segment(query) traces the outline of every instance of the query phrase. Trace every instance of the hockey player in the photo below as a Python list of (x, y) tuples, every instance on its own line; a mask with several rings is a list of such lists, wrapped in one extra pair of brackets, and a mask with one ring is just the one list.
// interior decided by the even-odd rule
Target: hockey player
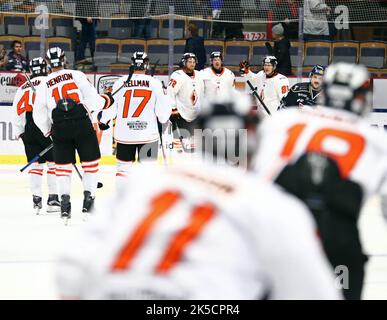
[(235, 77), (233, 72), (223, 66), (223, 56), (221, 52), (217, 51), (211, 53), (210, 58), (211, 66), (201, 71), (204, 84), (204, 96), (211, 98), (217, 96), (224, 94), (224, 92), (235, 89)]
[[(276, 71), (277, 59), (273, 56), (266, 56), (263, 60), (263, 70), (255, 74), (250, 70), (248, 61), (245, 60), (240, 62), (240, 70), (241, 74), (246, 80), (246, 91), (251, 93), (251, 90), (247, 83), (249, 80), (255, 89), (257, 89), (257, 93), (261, 98), (271, 114), (274, 114), (279, 108), (281, 100), (289, 91), (289, 81), (287, 77), (281, 74)], [(262, 107), (259, 112), (267, 115), (267, 114)]]
[(108, 95), (99, 95), (96, 90), (88, 80), (85, 74), (79, 71), (64, 69), (65, 61), (65, 53), (60, 47), (54, 47), (47, 50), (46, 59), (52, 70), (36, 93), (36, 99), (33, 114), (33, 119), (45, 136), (52, 136), (54, 145), (54, 155), (59, 191), (61, 198), (61, 216), (68, 220), (71, 216), (71, 209), (70, 194), (72, 167), (76, 160), (74, 151), (78, 152), (84, 173), (82, 180), (84, 189), (83, 212), (90, 212), (93, 206), (97, 184), (97, 176), (100, 153), (97, 138), (90, 119), (91, 112), (99, 111), (104, 107), (109, 107), (114, 99)]
[[(371, 109), (372, 97), (367, 69), (363, 66), (345, 63), (337, 63), (328, 67), (325, 71), (322, 94), (322, 105), (313, 110), (300, 110), (293, 108), (280, 112), (270, 121), (264, 122), (259, 129), (260, 147), (256, 159), (256, 167), (259, 174), (267, 179), (276, 180), (287, 189), (297, 195), (307, 203), (316, 217), (324, 247), (333, 266), (344, 265), (349, 268), (349, 288), (344, 288), (344, 295), (350, 299), (360, 299), (364, 275), (364, 266), (367, 259), (362, 251), (357, 226), (358, 217), (362, 206), (371, 195), (380, 193), (382, 197), (382, 204), (387, 197), (387, 159), (386, 134), (372, 127), (363, 119)], [(338, 167), (337, 172), (332, 164), (318, 156), (314, 156), (309, 159), (303, 153), (321, 153), (333, 160)], [(382, 206), (383, 212), (387, 214), (387, 206)], [(306, 181), (306, 186), (302, 186), (301, 181)], [(309, 176), (306, 172), (312, 172)]]
[(159, 143), (159, 134), (157, 120), (161, 123), (167, 123), (171, 114), (171, 99), (165, 94), (160, 80), (145, 74), (149, 64), (149, 58), (145, 52), (135, 52), (132, 57), (132, 63), (134, 67), (134, 73), (129, 82), (126, 82), (128, 77), (124, 76), (120, 78), (114, 83), (113, 92), (117, 91), (115, 102), (112, 106), (102, 111), (98, 114), (99, 124), (101, 130), (105, 130), (109, 128), (109, 124), (112, 119), (116, 118), (116, 123), (114, 133), (114, 138), (117, 143), (117, 150), (116, 154), (117, 162), (117, 179), (126, 178), (131, 166), (135, 160), (137, 155), (140, 162), (146, 160), (157, 160)]
[[(19, 87), (15, 95), (13, 103), (14, 117), (13, 123), (17, 137), (22, 139), (25, 149), (28, 162), (32, 160), (36, 155), (53, 143), (50, 138), (44, 137), (42, 133), (33, 121), (32, 112), (34, 107), (35, 95), (33, 88), (27, 82)], [(32, 164), (29, 171), (30, 183), (30, 189), (33, 196), (33, 207), (38, 215), (42, 207), (42, 182), (44, 167), (44, 163), (47, 163), (47, 177), (48, 189), (47, 212), (55, 212), (60, 211), (60, 206), (57, 191), (55, 172), (55, 166), (52, 148), (36, 162)], [(31, 59), (30, 64), (31, 79), (35, 90), (44, 84), (45, 78), (47, 75), (47, 66), (46, 62), (42, 57)]]
[(297, 107), (301, 108), (305, 106), (309, 106), (313, 108), (317, 103), (317, 99), (321, 92), (323, 78), (325, 67), (319, 65), (315, 65), (311, 71), (309, 75), (309, 82), (304, 82), (298, 83), (292, 86), (288, 94), (284, 96), (281, 102), (280, 109), (290, 107)]
[[(210, 140), (217, 139), (219, 148), (213, 148), (211, 143), (203, 143), (199, 147), (207, 161), (193, 158), (166, 170), (156, 166), (140, 167), (130, 175), (126, 191), (117, 193), (112, 206), (98, 214), (84, 229), (79, 239), (74, 239), (74, 245), (68, 244), (59, 261), (57, 275), (59, 292), (63, 298), (99, 299), (262, 299), (336, 299), (340, 296), (334, 286), (333, 276), (319, 245), (310, 215), (301, 203), (272, 185), (257, 181), (243, 170), (226, 165), (216, 165), (217, 161), (223, 162), (228, 159), (222, 151), (238, 146), (247, 146), (245, 156), (251, 156), (256, 139), (254, 134), (242, 134), (247, 126), (253, 130), (257, 123), (257, 116), (251, 116), (248, 98), (238, 95), (227, 99), (227, 91), (222, 98), (203, 109), (204, 115), (198, 119), (204, 136)], [(248, 143), (245, 138), (253, 139)], [(207, 156), (212, 157), (212, 164)]]
[(204, 89), (204, 85), (201, 72), (195, 70), (197, 59), (194, 53), (185, 53), (182, 58), (180, 64), (180, 69), (172, 73), (167, 89), (167, 93), (172, 101), (172, 115), (171, 119), (174, 137), (174, 145), (179, 146), (181, 142), (187, 145), (186, 150), (192, 148), (193, 144), (191, 139), (193, 132), (190, 131), (191, 126), (187, 123), (194, 120), (200, 112), (201, 104), (203, 99)]

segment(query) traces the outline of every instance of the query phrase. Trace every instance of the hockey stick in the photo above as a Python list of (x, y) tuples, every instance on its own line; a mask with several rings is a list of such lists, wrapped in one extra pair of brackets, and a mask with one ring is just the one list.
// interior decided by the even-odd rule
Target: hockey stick
[(35, 162), (50, 150), (53, 148), (53, 144), (50, 144), (48, 147), (43, 150), (37, 155), (32, 158), (31, 161), (29, 161), (27, 165), (20, 169), (20, 172), (22, 172), (28, 167)]
[(116, 91), (112, 93), (112, 97), (113, 96), (118, 92), (127, 84), (128, 84), (132, 77), (134, 73), (134, 65), (131, 65), (129, 69), (129, 74), (127, 79)]
[[(83, 180), (83, 178), (77, 166), (75, 166), (77, 165), (73, 163), (73, 165), (77, 173), (77, 174), (81, 181)], [(97, 188), (102, 188), (103, 186), (104, 185), (100, 182), (97, 183)]]
[(32, 83), (29, 77), (24, 69), (23, 68), (22, 72), (25, 77), (26, 77), (27, 81), (34, 93), (36, 93), (36, 89)]
[(252, 93), (258, 100), (268, 114), (268, 115), (272, 115), (271, 114), (269, 110), (261, 98), (256, 91), (257, 89), (258, 88), (254, 88), (254, 87), (248, 79), (247, 82), (247, 83), (252, 91)]
[[(171, 121), (170, 119), (170, 121), (172, 125), (172, 130), (174, 126), (175, 127), (178, 134), (179, 139), (182, 146), (183, 151), (186, 153), (188, 152), (184, 145), (183, 141), (183, 137), (180, 132), (180, 130), (178, 126), (176, 121)], [(167, 88), (164, 83), (164, 81), (161, 81), (162, 83), (163, 88), (165, 89)]]

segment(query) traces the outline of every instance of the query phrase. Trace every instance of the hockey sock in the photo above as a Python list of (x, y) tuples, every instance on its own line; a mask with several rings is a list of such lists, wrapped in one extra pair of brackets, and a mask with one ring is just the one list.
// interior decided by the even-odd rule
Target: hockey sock
[(117, 159), (117, 163), (116, 182), (117, 191), (118, 190), (126, 184), (127, 178), (129, 174), (134, 162), (130, 161), (124, 161)]
[(48, 166), (47, 175), (48, 193), (51, 194), (57, 194), (57, 184), (55, 168), (55, 163), (53, 162), (47, 162), (47, 168)]
[(87, 162), (85, 161), (82, 162), (82, 167), (84, 171), (84, 174), (82, 180), (84, 188), (85, 191), (89, 191), (90, 192), (92, 197), (94, 197), (96, 192), (97, 186), (97, 182), (99, 166), (99, 159), (96, 160)]
[(56, 164), (56, 170), (57, 184), (60, 197), (62, 195), (70, 195), (71, 189), (71, 181), (72, 167), (72, 163), (67, 163), (69, 164)]
[(29, 173), (30, 187), (31, 193), (36, 196), (42, 197), (42, 184), (43, 168), (43, 164), (40, 164), (36, 162), (37, 163), (32, 164), (30, 169), (28, 173)]

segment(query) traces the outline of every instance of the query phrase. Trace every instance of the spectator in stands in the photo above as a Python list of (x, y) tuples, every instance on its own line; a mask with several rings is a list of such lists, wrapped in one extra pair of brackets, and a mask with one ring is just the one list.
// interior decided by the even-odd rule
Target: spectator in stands
[(195, 23), (190, 23), (187, 30), (187, 35), (188, 37), (186, 41), (184, 52), (187, 53), (193, 53), (197, 56), (198, 62), (195, 69), (199, 71), (203, 69), (206, 62), (206, 53), (204, 45), (204, 41), (203, 38), (198, 35), (198, 27)]
[(14, 41), (13, 41), (11, 46), (12, 50), (8, 53), (7, 58), (6, 70), (11, 71), (21, 71), (23, 70), (28, 71), (28, 59), (21, 54), (23, 49), (22, 43), (20, 41), (16, 40)]
[(276, 24), (272, 29), (273, 39), (274, 37), (274, 49), (269, 42), (266, 42), (266, 46), (269, 52), (269, 55), (274, 55), (277, 59), (278, 62), (276, 70), (277, 72), (287, 76), (292, 74), (291, 66), (290, 51), (291, 46), (289, 41), (284, 35), (284, 29), (282, 24)]
[(135, 20), (134, 35), (132, 35), (136, 38), (142, 38), (147, 39), (151, 38), (151, 24), (152, 20), (149, 17), (154, 14), (156, 2), (153, 0), (132, 0), (132, 6), (131, 15), (137, 17), (144, 17), (144, 19), (139, 19)]
[(328, 17), (331, 13), (331, 9), (325, 2), (325, 0), (304, 0), (304, 26), (303, 30), (304, 34), (304, 40), (331, 40), (330, 35), (328, 21)]
[(80, 35), (80, 44), (78, 48), (77, 61), (80, 63), (88, 63), (85, 59), (85, 51), (88, 43), (89, 45), (90, 53), (93, 60), (94, 56), (96, 40), (96, 28), (98, 21), (97, 19), (94, 19), (90, 17), (86, 17), (88, 18), (79, 18), (80, 24), (81, 22), (82, 27)]
[(3, 46), (0, 51), (0, 70), (5, 70), (5, 67), (7, 63), (6, 51)]
[(87, 3), (83, 0), (77, 0), (76, 2), (75, 13), (81, 23), (80, 42), (77, 49), (76, 56), (76, 60), (78, 63), (89, 64), (91, 63), (85, 59), (85, 51), (88, 44), (89, 44), (90, 53), (94, 64), (94, 57), (96, 38), (96, 28), (98, 21), (98, 19), (91, 18), (99, 16), (99, 11), (98, 7), (99, 3), (99, 0), (88, 0)]
[(297, 4), (295, 0), (275, 0), (274, 7), (274, 14), (273, 21), (281, 21), (284, 28), (284, 34), (285, 38), (290, 39), (298, 39), (298, 9)]

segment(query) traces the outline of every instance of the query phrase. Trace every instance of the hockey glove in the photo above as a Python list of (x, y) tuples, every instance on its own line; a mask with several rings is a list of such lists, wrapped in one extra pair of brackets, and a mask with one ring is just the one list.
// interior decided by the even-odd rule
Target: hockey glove
[(241, 61), (239, 65), (240, 69), (240, 73), (243, 75), (248, 73), (249, 71), (249, 62), (246, 60), (242, 60), (244, 61)]
[(98, 124), (99, 129), (103, 131), (108, 129), (111, 127), (109, 126), (110, 120), (105, 124), (101, 122), (100, 121), (101, 117), (102, 119), (102, 111), (101, 111), (97, 114)]
[(102, 95), (109, 100), (108, 106), (107, 104), (104, 108), (104, 109), (109, 108), (112, 104), (113, 106), (114, 101), (115, 101), (111, 93), (112, 92), (107, 92)]

